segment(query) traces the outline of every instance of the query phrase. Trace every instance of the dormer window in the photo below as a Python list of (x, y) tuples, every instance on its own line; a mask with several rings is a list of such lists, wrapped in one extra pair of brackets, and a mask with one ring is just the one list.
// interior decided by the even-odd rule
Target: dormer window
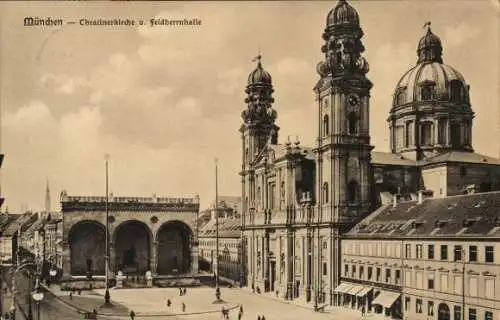
[(433, 98), (433, 88), (431, 84), (425, 84), (421, 89), (421, 100), (425, 101), (430, 100)]
[(405, 103), (406, 99), (406, 95), (404, 91), (402, 91), (397, 94), (397, 105), (403, 105)]
[(456, 80), (452, 80), (450, 83), (450, 100), (453, 101), (459, 101), (463, 100), (463, 87), (460, 81)]

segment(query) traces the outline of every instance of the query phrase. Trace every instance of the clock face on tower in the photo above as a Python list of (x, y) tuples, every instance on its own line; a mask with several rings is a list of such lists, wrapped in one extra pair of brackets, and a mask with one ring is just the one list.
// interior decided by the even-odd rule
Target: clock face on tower
[(348, 101), (349, 105), (353, 106), (357, 106), (358, 105), (360, 100), (358, 96), (356, 94), (352, 94), (348, 97)]

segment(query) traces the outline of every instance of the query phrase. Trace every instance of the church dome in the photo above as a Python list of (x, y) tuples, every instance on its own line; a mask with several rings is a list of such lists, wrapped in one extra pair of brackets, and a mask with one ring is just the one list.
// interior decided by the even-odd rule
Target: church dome
[(334, 25), (353, 24), (359, 25), (359, 16), (357, 12), (353, 7), (348, 4), (346, 0), (339, 0), (338, 4), (331, 10), (327, 16), (327, 28)]
[(468, 103), (468, 87), (462, 75), (457, 70), (450, 66), (439, 62), (427, 62), (418, 64), (405, 73), (396, 86), (395, 95), (395, 106), (414, 102), (431, 100), (457, 102), (461, 102)]
[(248, 85), (265, 84), (270, 85), (272, 84), (272, 80), (271, 76), (268, 72), (263, 69), (261, 61), (261, 57), (260, 55), (256, 58), (258, 59), (258, 63), (256, 69), (255, 69), (249, 74), (248, 79)]

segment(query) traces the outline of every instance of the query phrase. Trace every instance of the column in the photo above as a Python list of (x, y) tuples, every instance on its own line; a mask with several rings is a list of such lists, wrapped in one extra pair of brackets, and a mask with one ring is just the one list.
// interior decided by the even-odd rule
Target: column
[(71, 277), (71, 268), (70, 249), (69, 244), (67, 240), (63, 240), (62, 247), (62, 259), (63, 263), (62, 268), (63, 272), (62, 279), (70, 279)]
[(193, 240), (191, 248), (191, 269), (193, 276), (197, 275), (198, 273), (198, 242), (197, 240)]
[(263, 263), (264, 273), (264, 290), (265, 292), (269, 291), (270, 287), (269, 278), (269, 262), (270, 264), (269, 257), (269, 234), (266, 229), (264, 236), (262, 240), (264, 245), (263, 254), (264, 259)]
[(157, 266), (158, 246), (158, 242), (154, 241), (153, 243), (152, 241), (151, 255), (150, 266), (150, 270), (152, 274), (152, 276), (157, 276)]

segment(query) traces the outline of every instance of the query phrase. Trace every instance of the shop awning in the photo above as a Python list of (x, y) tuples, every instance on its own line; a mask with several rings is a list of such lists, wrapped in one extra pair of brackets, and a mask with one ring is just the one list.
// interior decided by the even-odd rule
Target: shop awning
[(363, 287), (363, 289), (357, 293), (356, 292), (356, 296), (361, 297), (365, 296), (368, 292), (369, 292), (374, 288), (368, 287)]
[(345, 293), (349, 292), (349, 291), (352, 287), (353, 286), (346, 283), (341, 283), (334, 291), (334, 292), (339, 293)]
[(362, 291), (364, 287), (360, 285), (355, 285), (347, 292), (345, 293), (352, 295), (357, 295), (358, 292)]
[(400, 293), (385, 291), (381, 291), (379, 295), (372, 301), (372, 304), (375, 304), (380, 305), (386, 308), (390, 308), (399, 297), (401, 295)]

